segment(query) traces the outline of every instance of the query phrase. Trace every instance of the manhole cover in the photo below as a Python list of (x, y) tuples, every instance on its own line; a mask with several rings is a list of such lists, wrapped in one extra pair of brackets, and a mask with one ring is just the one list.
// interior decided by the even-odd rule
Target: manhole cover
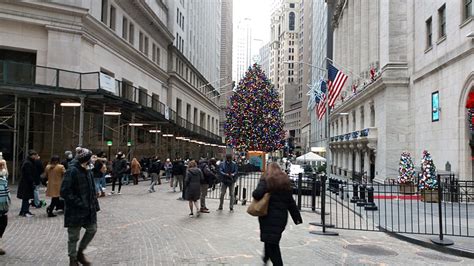
[(421, 252), (416, 252), (417, 255), (434, 260), (440, 261), (455, 262), (460, 262), (463, 260), (450, 257), (445, 256), (430, 252), (426, 252), (420, 251)]
[(347, 245), (345, 248), (349, 250), (354, 252), (372, 256), (396, 256), (399, 254), (389, 249), (384, 248), (379, 246), (373, 245), (367, 244), (369, 245), (360, 245), (350, 244), (352, 245)]

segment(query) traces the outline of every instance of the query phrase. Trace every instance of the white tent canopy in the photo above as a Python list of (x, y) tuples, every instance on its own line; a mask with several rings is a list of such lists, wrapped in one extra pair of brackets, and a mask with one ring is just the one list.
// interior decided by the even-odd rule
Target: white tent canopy
[(318, 162), (320, 161), (325, 162), (326, 160), (325, 158), (318, 155), (312, 152), (309, 152), (296, 158), (296, 161), (305, 162)]

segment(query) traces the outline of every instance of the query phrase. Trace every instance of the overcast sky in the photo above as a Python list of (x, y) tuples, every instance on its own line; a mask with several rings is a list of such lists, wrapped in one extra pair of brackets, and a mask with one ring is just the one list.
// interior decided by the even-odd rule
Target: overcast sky
[[(258, 49), (265, 44), (270, 41), (270, 18), (271, 0), (233, 0), (233, 22), (235, 27), (238, 21), (245, 18), (250, 18), (252, 21), (252, 33), (254, 41), (252, 49), (252, 53), (255, 51), (254, 47)], [(257, 41), (254, 39), (259, 39), (263, 41)]]

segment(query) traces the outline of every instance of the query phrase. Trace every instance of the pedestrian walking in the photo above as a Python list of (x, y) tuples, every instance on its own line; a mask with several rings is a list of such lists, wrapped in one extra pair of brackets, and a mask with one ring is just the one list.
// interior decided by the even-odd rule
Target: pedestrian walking
[(221, 185), (220, 202), (218, 210), (223, 210), (223, 205), (224, 199), (227, 189), (229, 190), (230, 200), (229, 207), (231, 212), (233, 212), (233, 206), (235, 198), (234, 192), (235, 184), (237, 180), (237, 174), (238, 168), (236, 163), (232, 159), (232, 154), (226, 154), (226, 160), (219, 165), (219, 173), (221, 180), (222, 184)]
[(264, 255), (262, 259), (265, 264), (270, 260), (275, 265), (283, 265), (279, 244), (281, 239), (282, 234), (286, 226), (289, 212), (295, 224), (302, 224), (302, 218), (292, 194), (290, 179), (286, 173), (281, 170), (280, 166), (276, 163), (269, 163), (267, 170), (262, 176), (255, 190), (252, 195), (256, 200), (260, 200), (264, 197), (265, 193), (270, 193), (267, 215), (259, 217), (260, 235), (260, 239), (264, 244)]
[(176, 188), (179, 184), (179, 186), (180, 191), (183, 191), (183, 181), (184, 175), (186, 172), (186, 168), (184, 162), (181, 158), (178, 157), (173, 163), (173, 167), (172, 169), (174, 182), (173, 187), (173, 192), (176, 192)]
[(154, 186), (158, 183), (159, 184), (161, 184), (160, 176), (159, 175), (162, 167), (161, 162), (158, 157), (154, 157), (153, 161), (151, 163), (150, 170), (151, 182), (150, 186), (148, 190), (150, 193), (155, 192)]
[(51, 158), (50, 163), (46, 166), (45, 173), (45, 178), (47, 181), (47, 185), (46, 196), (51, 197), (51, 203), (46, 209), (48, 217), (53, 217), (57, 216), (52, 212), (56, 206), (60, 204), (59, 201), (61, 184), (63, 179), (64, 174), (66, 170), (62, 164), (60, 164), (60, 160), (59, 156), (55, 155)]
[(107, 170), (106, 164), (107, 160), (105, 157), (105, 153), (103, 152), (99, 152), (95, 159), (96, 160), (92, 159), (94, 166), (92, 171), (94, 179), (96, 189), (97, 197), (104, 197), (105, 195), (104, 186), (105, 188), (105, 174)]
[(38, 154), (35, 161), (34, 162), (36, 169), (34, 177), (34, 199), (31, 201), (30, 205), (36, 208), (42, 208), (43, 206), (47, 206), (45, 201), (40, 199), (39, 190), (41, 186), (41, 181), (44, 177), (44, 171), (45, 169), (39, 155)]
[(133, 178), (133, 181), (134, 185), (138, 185), (138, 179), (140, 175), (142, 167), (141, 165), (136, 158), (133, 158), (131, 164), (131, 174)]
[(198, 218), (200, 213), (197, 201), (199, 200), (201, 195), (200, 190), (201, 183), (204, 178), (202, 171), (197, 167), (197, 162), (193, 160), (188, 163), (188, 168), (186, 172), (186, 176), (185, 181), (186, 187), (185, 198), (189, 203), (190, 212), (189, 217), (194, 217), (193, 208), (193, 204), (196, 209), (196, 214)]
[(167, 158), (164, 164), (164, 168), (165, 172), (166, 180), (170, 182), (170, 187), (174, 186), (173, 185), (172, 178), (172, 164), (169, 158)]
[(28, 150), (28, 156), (23, 163), (21, 169), (21, 180), (20, 180), (17, 192), (17, 198), (22, 200), (21, 210), (20, 211), (19, 216), (25, 217), (29, 217), (34, 216), (29, 209), (30, 205), (29, 200), (34, 198), (34, 180), (36, 173), (37, 169), (35, 165), (35, 161), (38, 155), (35, 150)]
[(201, 170), (204, 177), (201, 181), (200, 188), (200, 212), (203, 213), (209, 213), (209, 209), (207, 208), (205, 200), (207, 195), (209, 186), (213, 183), (216, 178), (216, 174), (211, 171), (209, 164), (209, 162), (202, 158), (199, 162), (199, 169)]
[[(71, 163), (65, 175), (61, 188), (61, 197), (65, 199), (65, 204), (64, 225), (67, 229), (68, 233), (68, 253), (70, 261), (70, 265), (78, 265), (78, 262), (84, 265), (92, 265), (85, 256), (83, 252), (92, 240), (97, 230), (97, 211), (100, 210), (96, 195), (94, 183), (91, 171), (87, 170), (89, 162), (92, 156), (91, 151), (85, 148), (77, 147), (75, 159)], [(77, 248), (77, 242), (79, 241), (81, 228), (85, 228), (85, 232), (79, 244), (79, 248)]]
[(0, 255), (5, 255), (6, 253), (3, 247), (3, 235), (6, 229), (8, 222), (8, 213), (11, 200), (8, 184), (8, 171), (7, 167), (6, 162), (3, 158), (2, 153), (0, 153)]
[(118, 194), (121, 194), (122, 179), (125, 174), (126, 174), (127, 168), (127, 162), (124, 157), (124, 155), (122, 152), (118, 152), (115, 159), (112, 164), (112, 190), (111, 194), (115, 194), (115, 184), (117, 180), (118, 182)]

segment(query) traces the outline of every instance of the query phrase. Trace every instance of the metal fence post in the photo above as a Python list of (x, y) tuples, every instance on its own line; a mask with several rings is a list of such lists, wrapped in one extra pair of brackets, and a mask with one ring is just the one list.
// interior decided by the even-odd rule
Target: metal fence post
[(442, 194), (443, 187), (442, 187), (440, 175), (438, 173), (437, 177), (438, 187), (438, 207), (439, 227), (439, 234), (438, 238), (432, 238), (430, 239), (433, 243), (444, 246), (451, 245), (455, 244), (454, 243), (453, 241), (449, 239), (445, 239), (443, 233), (443, 224), (442, 203), (442, 198), (443, 192)]
[(301, 199), (302, 193), (302, 175), (304, 174), (300, 173), (298, 175), (298, 186), (297, 203), (298, 209), (301, 210), (301, 201), (302, 197)]
[(312, 182), (311, 199), (311, 207), (312, 211), (315, 211), (316, 209), (316, 174), (313, 173), (312, 178)]
[(321, 181), (322, 190), (321, 199), (321, 224), (315, 223), (310, 223), (311, 225), (322, 226), (322, 231), (310, 231), (311, 234), (324, 235), (328, 235), (335, 236), (340, 235), (336, 232), (332, 232), (325, 230), (327, 229), (325, 228), (330, 226), (326, 225), (325, 219), (326, 211), (325, 207), (326, 195), (326, 176), (322, 176)]

